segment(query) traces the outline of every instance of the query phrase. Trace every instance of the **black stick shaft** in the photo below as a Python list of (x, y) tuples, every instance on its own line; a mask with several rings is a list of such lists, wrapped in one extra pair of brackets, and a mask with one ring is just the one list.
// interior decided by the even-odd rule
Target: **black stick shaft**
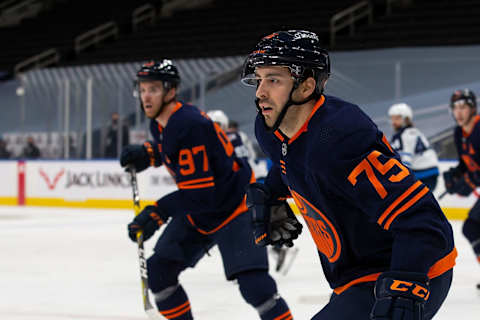
[[(139, 261), (142, 290), (144, 309), (150, 319), (161, 319), (158, 313), (154, 307), (150, 302), (149, 295), (148, 281), (147, 268), (147, 263), (145, 257), (143, 234), (140, 230), (137, 234), (138, 257)], [(135, 168), (130, 165), (129, 170), (132, 189), (134, 210), (135, 216), (139, 214), (141, 210), (136, 172)]]

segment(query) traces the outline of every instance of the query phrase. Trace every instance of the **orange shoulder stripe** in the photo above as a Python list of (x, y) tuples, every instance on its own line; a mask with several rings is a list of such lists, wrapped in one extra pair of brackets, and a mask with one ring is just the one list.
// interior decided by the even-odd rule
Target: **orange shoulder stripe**
[(414, 191), (422, 184), (420, 181), (418, 181), (411, 186), (401, 195), (385, 210), (377, 221), (378, 224), (381, 225), (387, 217), (399, 204), (402, 201)]
[(400, 214), (405, 211), (413, 205), (420, 199), (430, 190), (426, 186), (410, 200), (400, 208), (393, 213), (389, 218), (385, 224), (383, 229), (387, 230), (389, 229), (391, 224), (396, 217)]
[(303, 132), (307, 131), (309, 122), (318, 109), (322, 106), (325, 101), (325, 96), (322, 95), (318, 101), (315, 104), (310, 114), (305, 122), (299, 130), (289, 139), (288, 144), (290, 144), (298, 138)]
[(462, 133), (463, 137), (467, 138), (468, 137), (470, 136), (473, 131), (473, 129), (475, 126), (480, 120), (480, 115), (476, 115), (475, 117), (474, 124), (470, 132), (467, 133), (462, 127)]
[(172, 109), (172, 114), (179, 110), (182, 106), (182, 103), (181, 103), (177, 101), (177, 102), (173, 110)]

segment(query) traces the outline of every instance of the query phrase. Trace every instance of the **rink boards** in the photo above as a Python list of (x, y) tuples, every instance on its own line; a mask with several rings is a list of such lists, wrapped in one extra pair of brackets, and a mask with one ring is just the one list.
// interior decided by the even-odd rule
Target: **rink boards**
[[(73, 161), (40, 161), (0, 161), (0, 176), (2, 180), (0, 187), (0, 205), (56, 206), (61, 207), (104, 208), (132, 208), (132, 193), (129, 181), (129, 175), (119, 166), (118, 161), (111, 160)], [(176, 184), (164, 166), (156, 169), (151, 168), (138, 175), (138, 180), (141, 199), (146, 203), (154, 201), (164, 195), (176, 190)], [(464, 197), (449, 195), (440, 200), (440, 204), (449, 219), (465, 219), (469, 209), (477, 199), (473, 194), (469, 197)], [(441, 161), (440, 168), (442, 172), (455, 165), (457, 161)], [(444, 190), (444, 184), (441, 176), (434, 194), (438, 197)]]

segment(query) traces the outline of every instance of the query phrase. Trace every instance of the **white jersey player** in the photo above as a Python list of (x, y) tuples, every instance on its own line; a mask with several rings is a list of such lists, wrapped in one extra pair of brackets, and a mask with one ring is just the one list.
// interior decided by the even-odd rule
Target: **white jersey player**
[(400, 155), (403, 163), (409, 167), (418, 179), (419, 179), (433, 191), (436, 185), (439, 173), (438, 166), (438, 160), (436, 152), (432, 149), (428, 141), (421, 131), (412, 125), (413, 113), (411, 107), (404, 103), (399, 103), (391, 106), (388, 112), (392, 126), (395, 132), (391, 140), (391, 145)]

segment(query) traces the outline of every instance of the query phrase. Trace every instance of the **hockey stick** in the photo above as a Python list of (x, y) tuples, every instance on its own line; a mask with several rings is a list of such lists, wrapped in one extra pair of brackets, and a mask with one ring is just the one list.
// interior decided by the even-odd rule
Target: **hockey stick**
[(298, 248), (290, 248), (286, 250), (291, 250), (290, 257), (288, 262), (282, 270), (281, 272), (284, 276), (287, 275), (288, 272), (292, 266), (294, 261), (295, 260), (299, 250)]
[[(438, 200), (441, 200), (444, 196), (448, 194), (448, 193), (449, 192), (445, 191), (443, 193), (439, 195)], [(477, 198), (480, 198), (480, 194), (477, 192), (478, 191), (474, 189), (472, 192)]]
[(438, 200), (440, 200), (449, 192), (445, 191), (443, 193), (439, 195)]
[[(140, 230), (137, 234), (138, 257), (139, 261), (140, 271), (144, 309), (149, 318), (153, 320), (157, 319), (157, 320), (161, 319), (158, 312), (155, 308), (150, 302), (149, 296), (148, 279), (147, 270), (147, 266), (144, 249), (143, 233)], [(133, 196), (133, 201), (135, 217), (139, 214), (141, 210), (138, 187), (135, 167), (129, 166), (128, 172), (129, 170)]]

